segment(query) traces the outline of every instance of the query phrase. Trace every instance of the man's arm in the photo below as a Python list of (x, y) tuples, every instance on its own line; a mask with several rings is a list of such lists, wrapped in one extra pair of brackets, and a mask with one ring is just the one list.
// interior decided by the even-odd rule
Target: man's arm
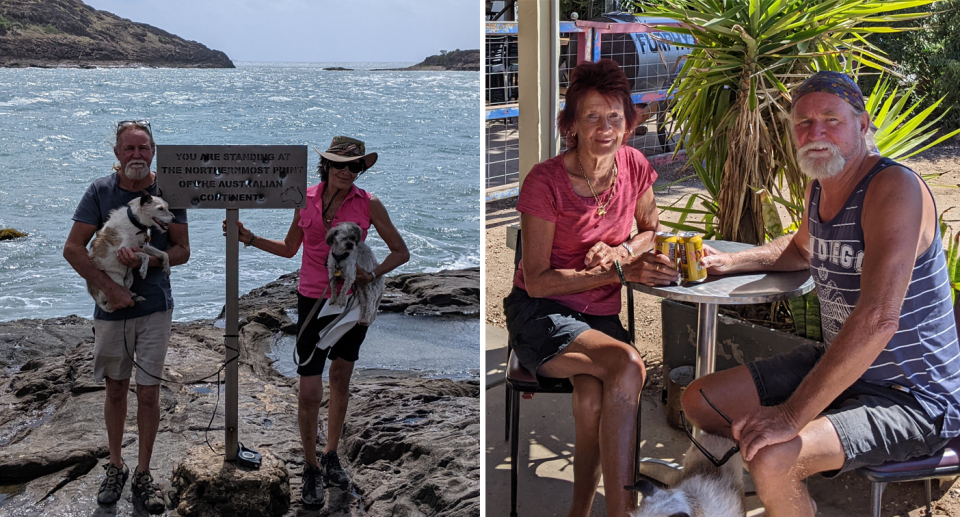
[(841, 393), (860, 378), (878, 356), (898, 329), (901, 307), (910, 282), (920, 243), (923, 217), (923, 192), (914, 175), (900, 167), (882, 172), (868, 188), (861, 217), (865, 247), (859, 300), (826, 353), (786, 403), (780, 406), (759, 409), (735, 422), (733, 426), (734, 437), (740, 440), (745, 460), (750, 461), (759, 449), (765, 446), (790, 440), (815, 418)]
[[(719, 275), (738, 272), (761, 271), (795, 271), (808, 268), (810, 263), (809, 236), (806, 217), (802, 216), (799, 228), (796, 233), (776, 239), (762, 246), (740, 252), (729, 254), (717, 252), (705, 242), (706, 256), (701, 260), (701, 264), (708, 269), (708, 273), (712, 275)], [(812, 184), (808, 184), (805, 196), (808, 207)]]
[(75, 221), (64, 246), (63, 256), (78, 273), (82, 277), (106, 294), (111, 307), (119, 308), (133, 306), (134, 304), (128, 289), (116, 283), (102, 271), (96, 268), (89, 258), (86, 247), (96, 231), (96, 226)]

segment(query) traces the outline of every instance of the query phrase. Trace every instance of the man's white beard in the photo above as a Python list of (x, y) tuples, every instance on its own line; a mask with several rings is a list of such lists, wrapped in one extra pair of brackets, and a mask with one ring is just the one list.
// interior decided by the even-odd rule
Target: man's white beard
[[(810, 178), (820, 180), (831, 178), (841, 172), (846, 164), (847, 160), (842, 154), (838, 146), (830, 142), (810, 142), (798, 150), (798, 163), (800, 170)], [(829, 150), (831, 154), (828, 158), (816, 158), (810, 157), (806, 154), (812, 150), (825, 150)]]
[[(145, 178), (150, 173), (149, 164), (143, 160), (132, 160), (125, 165), (124, 174), (129, 180), (137, 181)], [(139, 165), (139, 168), (135, 167)]]

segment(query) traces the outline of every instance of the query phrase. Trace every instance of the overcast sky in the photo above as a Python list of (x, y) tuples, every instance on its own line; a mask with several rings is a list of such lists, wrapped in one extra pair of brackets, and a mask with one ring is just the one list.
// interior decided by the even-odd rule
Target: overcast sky
[(223, 51), (234, 61), (337, 62), (417, 62), (442, 50), (481, 49), (483, 12), (481, 0), (108, 0), (82, 0), (90, 6), (134, 21), (149, 24), (186, 39), (199, 42), (210, 48)]

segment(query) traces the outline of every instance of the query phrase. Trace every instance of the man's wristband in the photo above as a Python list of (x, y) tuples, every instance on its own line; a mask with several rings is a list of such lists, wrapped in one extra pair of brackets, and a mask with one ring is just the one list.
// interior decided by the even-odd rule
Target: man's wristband
[(623, 273), (622, 266), (619, 260), (615, 260), (614, 264), (622, 285), (625, 286), (627, 285), (625, 278)]
[(249, 241), (243, 245), (246, 247), (251, 246), (253, 246), (254, 242), (256, 241), (257, 237), (256, 235), (251, 233), (251, 237)]

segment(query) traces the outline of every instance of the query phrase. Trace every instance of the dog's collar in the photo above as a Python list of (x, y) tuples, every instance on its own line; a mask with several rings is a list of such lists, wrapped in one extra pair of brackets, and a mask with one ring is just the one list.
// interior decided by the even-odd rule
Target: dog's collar
[(131, 208), (128, 204), (127, 209), (127, 214), (128, 218), (132, 224), (140, 230), (137, 234), (146, 234), (146, 242), (149, 242), (150, 240), (149, 228), (141, 223), (135, 216)]
[(338, 264), (348, 257), (349, 256), (349, 252), (341, 254), (333, 253), (333, 256), (335, 260)]

